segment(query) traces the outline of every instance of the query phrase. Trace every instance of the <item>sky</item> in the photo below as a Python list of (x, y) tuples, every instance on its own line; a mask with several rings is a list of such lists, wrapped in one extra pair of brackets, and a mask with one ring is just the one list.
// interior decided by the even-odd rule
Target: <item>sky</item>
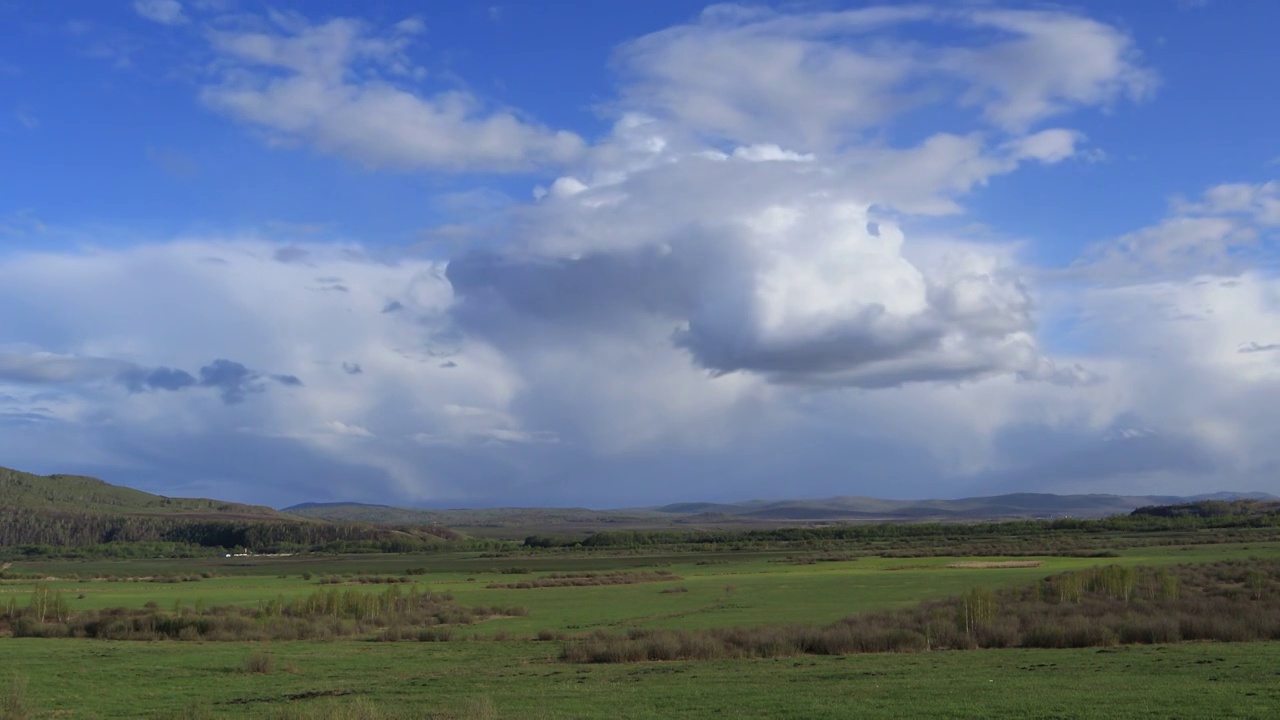
[(682, 1), (259, 3), (248, 0), (113, 0), (53, 3), (0, 0), (0, 465), (43, 473), (83, 473), (162, 494), (270, 504), (345, 500), (418, 506), (639, 506), (679, 501), (860, 495), (896, 498), (957, 497), (1011, 492), (1189, 494), (1227, 490), (1280, 492), (1280, 279), (1274, 253), (1280, 222), (1280, 96), (1273, 91), (1280, 4), (1181, 0), (1063, 4), (1001, 2), (713, 4)]

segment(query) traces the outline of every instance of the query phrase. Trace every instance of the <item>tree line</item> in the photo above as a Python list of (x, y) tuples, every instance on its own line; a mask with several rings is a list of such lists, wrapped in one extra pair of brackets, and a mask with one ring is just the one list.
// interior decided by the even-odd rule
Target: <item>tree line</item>
[(1153, 532), (1263, 528), (1280, 528), (1280, 503), (1244, 500), (1235, 502), (1207, 501), (1169, 506), (1152, 506), (1140, 508), (1129, 514), (1092, 519), (1074, 518), (970, 522), (877, 523), (760, 529), (638, 530), (616, 530), (596, 532), (584, 538), (542, 535), (528, 536), (523, 545), (529, 548), (630, 548), (660, 546), (693, 546), (736, 545), (746, 547), (776, 544), (816, 544), (832, 542), (868, 542), (913, 540), (966, 540), (976, 538), (1042, 537), (1066, 533)]
[(174, 551), (200, 554), (198, 549), (223, 550), (241, 548), (263, 553), (314, 550), (341, 552), (414, 552), (434, 548), (442, 540), (457, 541), (463, 538), (461, 534), (441, 526), (412, 526), (390, 527), (346, 522), (296, 521), (281, 519), (218, 519), (165, 516), (138, 516), (0, 509), (0, 549), (11, 555), (115, 554), (115, 550), (126, 548), (166, 547)]

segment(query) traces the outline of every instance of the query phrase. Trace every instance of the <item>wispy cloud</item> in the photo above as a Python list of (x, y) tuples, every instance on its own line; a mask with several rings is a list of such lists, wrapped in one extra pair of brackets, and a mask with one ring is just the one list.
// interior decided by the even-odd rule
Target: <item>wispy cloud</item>
[(211, 36), (225, 71), (221, 82), (203, 88), (201, 98), (210, 107), (264, 130), (275, 141), (297, 141), (369, 166), (406, 169), (511, 171), (559, 164), (575, 159), (583, 152), (583, 142), (574, 132), (550, 130), (504, 108), (491, 107), (469, 92), (457, 89), (421, 90), (427, 72), (413, 61), (409, 50), (424, 27), (419, 19), (407, 19), (386, 30), (377, 30), (358, 20), (337, 18), (315, 26), (300, 17), (275, 14), (270, 30), (220, 31)]
[(249, 394), (264, 392), (268, 381), (291, 387), (302, 387), (302, 381), (292, 375), (268, 375), (251, 370), (240, 363), (220, 358), (199, 369), (199, 378), (183, 370), (167, 367), (145, 367), (129, 361), (109, 358), (58, 354), (46, 352), (0, 352), (0, 382), (40, 385), (49, 384), (55, 385), (101, 381), (117, 383), (133, 393), (159, 390), (175, 392), (197, 387), (214, 389), (227, 404), (242, 403)]
[(1280, 343), (1273, 343), (1261, 344), (1255, 341), (1252, 341), (1241, 345), (1236, 352), (1245, 354), (1254, 353), (1269, 352), (1280, 349)]
[(181, 3), (177, 0), (135, 0), (133, 7), (137, 14), (148, 20), (165, 25), (180, 25), (189, 22), (189, 18), (185, 14)]
[(40, 127), (40, 122), (37, 116), (28, 109), (20, 107), (14, 113), (14, 117), (23, 128), (27, 130), (34, 130)]

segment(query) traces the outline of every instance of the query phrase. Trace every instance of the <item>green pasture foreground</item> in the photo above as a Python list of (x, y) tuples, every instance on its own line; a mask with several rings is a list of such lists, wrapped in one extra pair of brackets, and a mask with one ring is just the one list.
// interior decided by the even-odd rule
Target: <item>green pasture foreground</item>
[[(579, 554), (486, 558), (471, 554), (13, 563), (10, 571), (63, 579), (0, 580), (0, 603), (26, 604), (38, 582), (63, 593), (74, 611), (105, 607), (253, 605), (277, 597), (296, 598), (326, 587), (319, 580), (335, 572), (398, 576), (411, 567), (427, 571), (411, 577), (419, 588), (451, 592), (462, 605), (523, 606), (527, 616), (497, 618), (458, 628), (452, 643), (351, 640), (278, 643), (77, 640), (0, 638), (0, 718), (4, 718), (5, 690), (15, 676), (27, 682), (27, 718), (268, 717), (290, 708), (308, 712), (331, 705), (368, 704), (383, 718), (802, 718), (831, 717), (1150, 718), (1280, 717), (1280, 643), (1191, 644), (1076, 650), (1002, 650), (609, 665), (574, 665), (558, 661), (561, 642), (532, 640), (541, 631), (574, 635), (639, 627), (697, 628), (773, 624), (823, 624), (860, 612), (955, 596), (979, 585), (988, 589), (1026, 585), (1053, 573), (1113, 563), (1151, 565), (1280, 556), (1280, 543), (1252, 543), (1133, 548), (1114, 558), (878, 558), (795, 564), (802, 551), (603, 556)], [(536, 579), (548, 572), (669, 570), (677, 579), (629, 585), (496, 590), (486, 585)], [(218, 576), (184, 584), (65, 579), (98, 573), (142, 577), (214, 571)], [(1038, 567), (954, 568), (949, 563), (1038, 559)], [(249, 673), (245, 660), (260, 651), (270, 655), (271, 673)], [(337, 585), (377, 594), (388, 585)]]
[(25, 639), (0, 642), (0, 676), (21, 673), (29, 678), (28, 703), (39, 718), (265, 717), (286, 707), (302, 710), (346, 703), (369, 703), (385, 717), (492, 718), (900, 718), (923, 717), (1041, 718), (1269, 718), (1280, 716), (1280, 643), (1193, 644), (1076, 650), (1000, 650), (749, 660), (580, 666), (558, 662), (556, 642), (371, 643), (358, 641), (274, 644), (269, 648), (276, 670), (269, 674), (246, 673), (243, 660), (260, 647), (244, 643), (126, 643)]
[[(41, 583), (63, 593), (73, 611), (111, 607), (139, 608), (151, 601), (166, 611), (178, 606), (239, 604), (251, 607), (276, 597), (297, 598), (328, 587), (355, 588), (365, 592), (382, 592), (388, 585), (321, 585), (326, 574), (364, 571), (372, 575), (401, 575), (407, 568), (426, 567), (426, 574), (411, 576), (418, 588), (451, 592), (460, 604), (527, 608), (527, 616), (494, 619), (461, 629), (467, 635), (505, 633), (528, 638), (541, 631), (576, 633), (637, 627), (696, 628), (789, 623), (829, 623), (859, 612), (912, 605), (924, 600), (952, 597), (979, 586), (989, 589), (1027, 585), (1050, 574), (1105, 564), (1162, 564), (1280, 556), (1280, 545), (1255, 543), (1133, 549), (1116, 558), (877, 558), (798, 565), (788, 561), (797, 551), (743, 555), (728, 553), (611, 557), (576, 556), (493, 559), (462, 555), (387, 555), (332, 557), (234, 559), (221, 564), (175, 560), (14, 563), (13, 571), (48, 573), (49, 578), (100, 573), (139, 577), (213, 570), (220, 576), (182, 583), (46, 580)], [(549, 572), (660, 570), (672, 572), (673, 580), (626, 585), (525, 589), (493, 589), (487, 585), (535, 579)], [(29, 580), (0, 580), (0, 606), (12, 598), (24, 606), (37, 582)], [(945, 567), (959, 561), (1039, 560), (1038, 567), (967, 569)], [(502, 574), (500, 568), (529, 568), (529, 574)]]

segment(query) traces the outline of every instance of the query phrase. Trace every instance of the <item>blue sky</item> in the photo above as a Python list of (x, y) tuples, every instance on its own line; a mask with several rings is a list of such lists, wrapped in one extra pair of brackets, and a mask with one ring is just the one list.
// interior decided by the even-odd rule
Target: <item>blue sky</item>
[(98, 3), (0, 3), (0, 315), (0, 459), (39, 472), (83, 471), (153, 491), (269, 503), (344, 499), (426, 505), (633, 505), (681, 500), (838, 495), (942, 497), (1013, 491), (1178, 493), (1247, 488), (1280, 492), (1271, 408), (1280, 396), (1280, 291), (1271, 252), (1280, 216), (1280, 143), (1266, 69), (1280, 64), (1270, 33), (1280, 15), (1270, 4), (1228, 2), (710, 5), (688, 2), (262, 4), (232, 0), (124, 0)]

